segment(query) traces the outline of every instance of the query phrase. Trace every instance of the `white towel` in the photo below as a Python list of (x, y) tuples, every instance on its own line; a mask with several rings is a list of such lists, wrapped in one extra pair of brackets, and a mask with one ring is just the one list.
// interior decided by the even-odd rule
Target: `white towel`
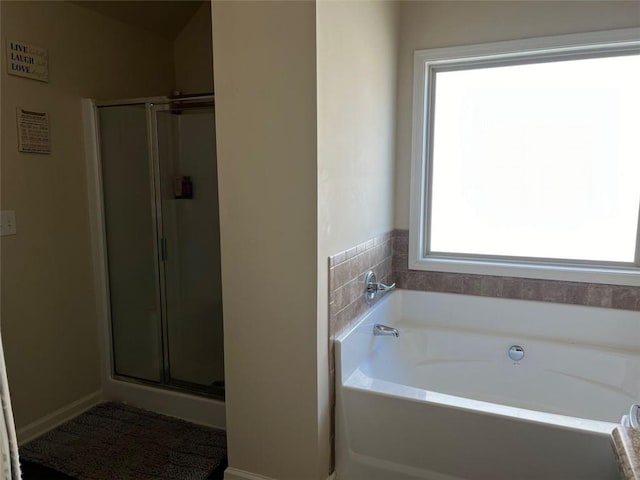
[(18, 447), (13, 416), (10, 399), (8, 383), (2, 345), (1, 332), (0, 334), (0, 399), (2, 410), (0, 413), (0, 480), (21, 480), (21, 475), (18, 456)]
[(4, 480), (10, 478), (11, 478), (10, 457), (10, 453), (8, 436), (4, 419), (4, 415), (0, 415), (0, 479)]

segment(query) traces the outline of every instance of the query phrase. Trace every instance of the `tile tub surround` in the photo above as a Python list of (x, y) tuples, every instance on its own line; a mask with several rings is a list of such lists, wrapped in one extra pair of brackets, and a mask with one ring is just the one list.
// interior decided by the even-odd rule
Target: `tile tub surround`
[(355, 322), (369, 307), (364, 298), (364, 275), (370, 270), (374, 272), (378, 281), (386, 284), (393, 283), (392, 272), (392, 232), (390, 231), (330, 257), (329, 262), (329, 330), (330, 338), (334, 338)]
[(618, 462), (621, 480), (640, 480), (640, 431), (625, 427), (621, 425), (612, 430), (612, 444)]
[(571, 304), (640, 311), (640, 287), (597, 284), (492, 276), (408, 270), (408, 246), (409, 234), (408, 230), (393, 230), (393, 245), (392, 280), (396, 282), (399, 288), (415, 290), (506, 298)]

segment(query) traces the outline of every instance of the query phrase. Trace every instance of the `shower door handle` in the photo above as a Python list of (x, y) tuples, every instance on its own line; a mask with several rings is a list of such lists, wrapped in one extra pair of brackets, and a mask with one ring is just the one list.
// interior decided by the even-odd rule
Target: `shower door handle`
[(166, 261), (167, 259), (167, 243), (166, 238), (161, 238), (161, 259), (162, 261)]

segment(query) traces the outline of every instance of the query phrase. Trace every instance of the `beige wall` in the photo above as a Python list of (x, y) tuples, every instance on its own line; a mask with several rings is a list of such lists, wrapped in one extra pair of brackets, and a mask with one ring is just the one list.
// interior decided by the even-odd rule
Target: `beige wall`
[(426, 2), (402, 2), (398, 81), (398, 116), (397, 127), (395, 227), (407, 229), (409, 225), (409, 200), (411, 161), (411, 140), (413, 63), (413, 50), (420, 49), (509, 40), (549, 35), (554, 35), (640, 26), (640, 1), (616, 1), (454, 1), (446, 2), (430, 1)]
[(230, 467), (281, 480), (301, 480), (325, 478), (328, 473), (327, 448), (319, 445), (316, 305), (317, 203), (316, 119), (315, 6), (313, 2), (217, 2), (213, 4), (214, 60), (218, 151), (223, 293), (228, 451)]
[[(117, 98), (165, 94), (174, 85), (172, 43), (66, 2), (2, 2), (2, 121), (1, 208), (16, 210), (18, 235), (1, 238), (1, 276), (2, 334), (17, 428), (22, 427), (100, 388), (99, 351), (90, 249), (81, 104), (82, 97)], [(49, 48), (50, 83), (43, 83), (6, 74), (4, 47), (5, 37)], [(52, 155), (17, 153), (15, 106), (47, 111), (50, 116)]]
[(211, 18), (211, 6), (210, 2), (205, 2), (197, 11), (178, 35), (174, 43), (174, 61), (175, 65), (176, 89), (184, 93), (213, 93), (213, 64)]
[(317, 42), (318, 86), (318, 188), (319, 236), (322, 240), (322, 256), (329, 256), (391, 229), (393, 225), (393, 172), (398, 23), (398, 4), (394, 2), (362, 2), (322, 1), (317, 4), (318, 18)]
[(318, 365), (321, 430), (324, 434), (330, 409), (328, 402), (328, 376), (326, 371), (328, 363), (328, 257), (372, 238), (393, 228), (393, 199), (396, 80), (399, 4), (392, 2), (351, 2), (319, 1), (317, 7), (318, 161)]

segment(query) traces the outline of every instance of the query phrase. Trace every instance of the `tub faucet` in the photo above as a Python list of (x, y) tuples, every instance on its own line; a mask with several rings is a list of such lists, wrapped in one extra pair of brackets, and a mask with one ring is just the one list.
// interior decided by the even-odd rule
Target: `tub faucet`
[(373, 328), (373, 332), (374, 336), (390, 336), (399, 337), (399, 333), (398, 329), (384, 325), (380, 324), (375, 324)]
[(396, 284), (386, 285), (382, 283), (378, 282), (376, 276), (373, 271), (370, 271), (365, 274), (365, 286), (364, 290), (365, 298), (367, 304), (372, 304), (379, 293), (386, 292), (390, 291), (396, 288)]

